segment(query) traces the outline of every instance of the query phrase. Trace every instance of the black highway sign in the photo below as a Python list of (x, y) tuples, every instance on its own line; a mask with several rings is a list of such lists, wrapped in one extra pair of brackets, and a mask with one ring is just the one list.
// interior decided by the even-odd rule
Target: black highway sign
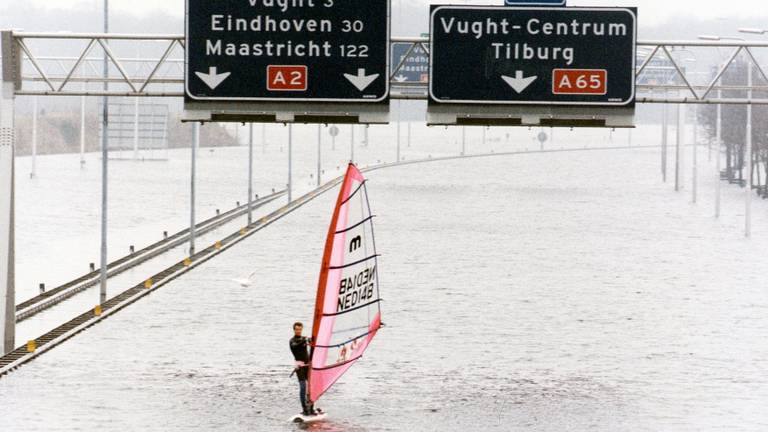
[(585, 8), (433, 6), (431, 12), (430, 103), (445, 104), (591, 105), (604, 106), (633, 106), (635, 99), (635, 80), (636, 10), (632, 8)]
[(187, 97), (193, 100), (229, 101), (380, 102), (387, 99), (389, 91), (389, 31), (390, 0), (187, 0), (186, 21), (186, 68), (185, 85)]

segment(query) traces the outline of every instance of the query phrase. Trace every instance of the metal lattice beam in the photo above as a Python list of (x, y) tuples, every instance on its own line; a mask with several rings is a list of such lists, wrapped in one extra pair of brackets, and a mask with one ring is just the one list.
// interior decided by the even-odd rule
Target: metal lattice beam
[[(22, 73), (16, 95), (162, 97), (184, 97), (184, 60), (173, 55), (177, 50), (183, 55), (185, 48), (184, 35), (52, 33), (37, 33), (13, 32), (13, 40), (20, 50)], [(768, 42), (752, 41), (724, 41), (678, 40), (668, 41), (646, 40), (637, 42), (638, 56), (642, 61), (635, 72), (638, 103), (733, 104), (768, 104), (768, 99), (745, 97), (711, 97), (723, 90), (768, 91), (767, 86), (726, 86), (720, 80), (741, 54), (756, 67), (763, 79), (768, 80), (768, 73), (756, 60), (754, 50), (768, 50)], [(690, 75), (673, 54), (676, 48), (693, 48), (732, 48), (733, 52), (706, 86), (694, 85)], [(30, 47), (30, 41), (62, 42), (69, 40), (84, 41), (84, 47), (76, 57), (39, 57)], [(109, 45), (109, 41), (125, 41), (137, 44), (143, 43), (162, 44), (162, 54), (157, 58), (119, 58)], [(429, 39), (422, 37), (392, 37), (391, 43), (411, 43), (404, 57), (390, 73), (390, 80), (397, 76), (405, 65), (407, 56), (419, 49), (430, 55)], [(392, 82), (392, 99), (426, 99), (427, 83)], [(656, 68), (652, 64), (655, 59), (667, 62), (666, 72), (674, 72), (681, 83), (664, 82), (649, 84), (641, 83), (642, 75)], [(101, 46), (116, 72), (116, 76), (104, 79), (97, 70), (103, 59), (88, 57), (96, 46)], [(74, 83), (109, 83), (115, 85), (109, 90), (74, 89), (67, 85)], [(655, 96), (655, 92), (665, 92), (670, 90), (690, 92), (690, 96)], [(135, 68), (134, 75), (129, 74), (129, 65)], [(39, 89), (41, 83), (46, 85)]]

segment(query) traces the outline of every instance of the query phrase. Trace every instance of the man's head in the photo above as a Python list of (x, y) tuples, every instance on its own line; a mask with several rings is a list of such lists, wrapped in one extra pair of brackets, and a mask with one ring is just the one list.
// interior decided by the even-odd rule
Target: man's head
[(295, 336), (300, 337), (302, 336), (303, 328), (303, 324), (300, 322), (296, 322), (293, 324), (293, 328)]

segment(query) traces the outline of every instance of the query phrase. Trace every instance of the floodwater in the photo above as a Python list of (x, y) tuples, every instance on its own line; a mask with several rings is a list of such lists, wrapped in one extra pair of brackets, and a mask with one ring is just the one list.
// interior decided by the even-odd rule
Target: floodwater
[[(768, 429), (768, 287), (765, 282), (765, 258), (768, 254), (768, 202), (754, 200), (753, 238), (743, 238), (743, 191), (724, 184), (723, 218), (713, 219), (714, 165), (701, 150), (700, 202), (691, 204), (690, 186), (678, 194), (660, 180), (658, 148), (520, 155), (435, 162), (380, 170), (370, 173), (369, 193), (376, 223), (385, 326), (362, 359), (319, 402), (331, 420), (308, 429), (330, 431), (562, 431), (566, 430), (625, 431), (763, 431)], [(298, 389), (287, 344), (293, 321), (310, 322), (323, 243), (335, 194), (329, 193), (209, 262), (0, 380), (0, 431), (198, 431), (290, 431), (302, 429), (286, 420), (298, 411)], [(211, 172), (246, 153), (240, 148), (217, 151), (219, 162), (208, 167), (209, 189), (226, 191), (226, 182)], [(314, 146), (299, 148), (299, 190), (310, 189)], [(359, 154), (371, 163), (394, 148), (373, 145)], [(230, 280), (256, 271), (255, 283), (246, 289)], [(167, 210), (183, 224), (187, 201), (177, 198), (178, 209)], [(20, 198), (20, 214), (42, 208)], [(143, 232), (141, 223), (125, 225), (118, 233)], [(34, 245), (37, 234), (19, 228), (20, 247), (26, 235)], [(439, 141), (418, 151), (439, 156)], [(208, 194), (204, 205), (235, 196)], [(503, 138), (483, 150), (505, 151)], [(175, 171), (175, 161), (168, 170), (182, 180), (188, 167)], [(454, 132), (444, 143), (456, 150)], [(603, 132), (589, 132), (595, 141), (604, 140)], [(656, 133), (637, 133), (651, 142)], [(282, 182), (261, 182), (262, 190)], [(337, 162), (345, 156), (330, 152)]]

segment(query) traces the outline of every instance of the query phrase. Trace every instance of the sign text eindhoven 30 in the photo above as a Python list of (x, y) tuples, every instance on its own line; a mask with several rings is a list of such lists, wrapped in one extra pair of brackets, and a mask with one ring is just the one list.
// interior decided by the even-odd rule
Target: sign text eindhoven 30
[(187, 0), (186, 33), (186, 92), (188, 97), (195, 100), (250, 101), (376, 102), (386, 100), (389, 90), (389, 0), (366, 0), (363, 8), (360, 0)]
[(431, 15), (430, 103), (481, 104), (570, 105), (627, 106), (635, 102), (635, 78), (636, 10), (629, 8), (566, 8), (434, 6)]

